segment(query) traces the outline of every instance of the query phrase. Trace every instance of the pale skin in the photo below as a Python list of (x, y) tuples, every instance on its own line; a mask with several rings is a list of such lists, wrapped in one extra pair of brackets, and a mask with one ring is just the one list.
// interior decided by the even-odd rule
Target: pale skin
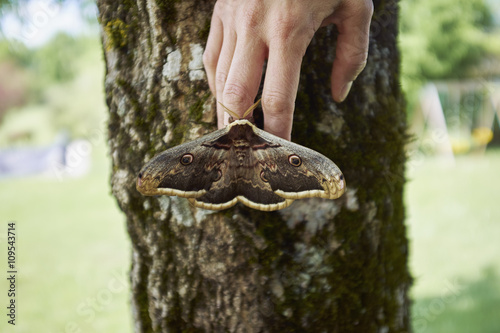
[[(290, 141), (294, 107), (298, 86), (301, 62), (306, 50), (315, 33), (321, 26), (335, 24), (339, 32), (335, 56), (331, 76), (331, 91), (333, 99), (337, 102), (342, 102), (348, 94), (353, 82), (365, 66), (368, 52), (369, 28), (373, 10), (372, 0), (219, 0), (215, 5), (211, 23), (211, 28), (203, 58), (211, 91), (224, 106), (241, 116), (254, 103), (260, 84), (264, 62), (268, 60), (262, 95), (262, 106), (264, 114), (264, 130)], [(217, 104), (218, 128), (226, 126), (229, 118), (222, 106)]]

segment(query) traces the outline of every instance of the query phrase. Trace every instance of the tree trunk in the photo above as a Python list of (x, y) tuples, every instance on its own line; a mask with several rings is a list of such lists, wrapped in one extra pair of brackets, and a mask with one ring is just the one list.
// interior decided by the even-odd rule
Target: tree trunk
[(403, 195), (406, 129), (403, 97), (399, 86), (399, 57), (397, 47), (397, 0), (376, 1), (367, 66), (355, 83), (346, 103), (335, 104), (330, 95), (329, 77), (335, 49), (336, 31), (334, 27), (320, 28), (304, 57), (292, 136), (293, 141), (321, 152), (336, 162), (344, 173), (348, 190), (339, 200), (309, 199), (297, 200), (287, 209), (270, 213), (256, 211), (240, 205), (220, 213), (193, 208), (185, 199), (175, 197), (143, 197), (135, 188), (136, 177), (143, 164), (164, 149), (215, 130), (215, 99), (211, 96), (202, 64), (202, 55), (209, 28), (214, 1), (98, 0), (106, 65), (106, 93), (109, 110), (109, 143), (113, 166), (111, 181), (113, 193), (127, 218), (127, 226), (133, 246), (131, 277), (132, 285), (132, 305), (136, 332), (405, 332), (410, 330), (408, 290), (411, 280), (407, 268), (408, 248), (404, 223)]

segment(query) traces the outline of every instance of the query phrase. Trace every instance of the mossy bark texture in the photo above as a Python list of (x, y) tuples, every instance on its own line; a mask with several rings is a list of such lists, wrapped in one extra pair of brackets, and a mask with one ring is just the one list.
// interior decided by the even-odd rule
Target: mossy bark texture
[(399, 86), (399, 57), (397, 47), (397, 0), (375, 1), (375, 13), (371, 32), (368, 65), (355, 82), (347, 101), (336, 105), (331, 98), (329, 78), (335, 50), (336, 31), (334, 27), (320, 28), (305, 55), (296, 107), (292, 140), (329, 156), (344, 172), (348, 189), (345, 195), (337, 200), (310, 199), (297, 201), (285, 210), (270, 213), (260, 212), (238, 205), (226, 211), (216, 212), (193, 208), (185, 199), (174, 197), (143, 197), (135, 188), (136, 177), (142, 165), (164, 149), (207, 133), (215, 128), (215, 100), (210, 94), (202, 63), (202, 55), (208, 32), (214, 2), (198, 0), (169, 1), (151, 0), (99, 0), (98, 4), (106, 69), (105, 86), (109, 115), (109, 144), (113, 168), (111, 177), (112, 191), (125, 215), (133, 247), (131, 272), (133, 313), (137, 332), (409, 332), (409, 308), (408, 291), (411, 281), (407, 268), (408, 245), (405, 232), (403, 198), (406, 128), (403, 97)]

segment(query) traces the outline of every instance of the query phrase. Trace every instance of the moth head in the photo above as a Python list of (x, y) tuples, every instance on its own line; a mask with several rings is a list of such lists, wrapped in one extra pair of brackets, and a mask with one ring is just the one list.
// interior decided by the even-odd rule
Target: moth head
[(136, 189), (143, 194), (146, 194), (144, 190), (144, 182), (143, 178), (144, 174), (141, 170), (141, 172), (139, 172), (136, 183)]
[(155, 195), (158, 182), (159, 181), (155, 181), (155, 179), (151, 172), (150, 167), (149, 169), (147, 164), (139, 173), (137, 177), (136, 186), (136, 188), (141, 194), (146, 195)]

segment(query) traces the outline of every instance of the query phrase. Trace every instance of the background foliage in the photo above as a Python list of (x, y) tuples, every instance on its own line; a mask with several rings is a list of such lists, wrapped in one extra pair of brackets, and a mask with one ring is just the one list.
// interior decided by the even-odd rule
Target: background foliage
[[(500, 31), (498, 23), (498, 13), (493, 11), (493, 4), (483, 0), (408, 0), (400, 2), (401, 9), (399, 41), (402, 55), (402, 81), (409, 103), (409, 110), (411, 111), (420, 88), (424, 83), (430, 80), (462, 79), (469, 78), (500, 76)], [(492, 64), (488, 64), (488, 60), (493, 60)]]
[(0, 41), (0, 68), (10, 74), (0, 77), (0, 84), (6, 87), (5, 97), (0, 105), (0, 126), (4, 126), (0, 132), (0, 146), (9, 144), (8, 137), (20, 132), (30, 132), (32, 139), (30, 143), (39, 145), (50, 143), (55, 135), (64, 128), (73, 138), (87, 136), (90, 130), (104, 125), (106, 116), (102, 83), (103, 65), (100, 41), (98, 36), (83, 36), (76, 38), (61, 33), (53, 37), (51, 41), (39, 48), (31, 49), (17, 42), (4, 40)]
[[(14, 40), (0, 39), (0, 147), (44, 145), (50, 144), (61, 130), (68, 131), (73, 138), (86, 137), (97, 130), (102, 135), (93, 148), (93, 165), (89, 174), (80, 179), (61, 182), (41, 177), (0, 181), (0, 200), (0, 217), (18, 221), (22, 238), (22, 265), (23, 315), (17, 332), (50, 331), (67, 331), (68, 322), (75, 322), (86, 332), (132, 332), (126, 290), (115, 293), (109, 303), (97, 303), (92, 319), (78, 311), (79, 306), (87, 304), (104, 290), (116, 271), (125, 272), (128, 268), (129, 251), (123, 219), (109, 194), (109, 158), (106, 154), (106, 113), (103, 90), (104, 67), (100, 39), (97, 33), (73, 36), (61, 32), (41, 47), (30, 48)], [(500, 308), (499, 263), (497, 259), (500, 248), (498, 241), (500, 214), (496, 201), (500, 196), (498, 173), (500, 166), (500, 151), (490, 149), (484, 157), (469, 155), (458, 158), (454, 168), (444, 168), (438, 159), (430, 157), (411, 167), (406, 194), (411, 251), (410, 266), (415, 277), (413, 323), (415, 332), (499, 332), (500, 326), (496, 310)], [(401, 2), (400, 39), (402, 58), (402, 80), (411, 110), (421, 85), (431, 80), (460, 79), (500, 80), (500, 13), (497, 0), (405, 0)], [(27, 140), (11, 142), (11, 135), (24, 132), (33, 133)], [(7, 0), (0, 0), (0, 13), (11, 8)], [(0, 331), (4, 331), (5, 320), (0, 322)], [(81, 5), (87, 8), (91, 2), (85, 0)], [(5, 290), (4, 281), (0, 282), (0, 290)], [(12, 1), (14, 8), (20, 3)], [(0, 242), (4, 237), (0, 229)]]

